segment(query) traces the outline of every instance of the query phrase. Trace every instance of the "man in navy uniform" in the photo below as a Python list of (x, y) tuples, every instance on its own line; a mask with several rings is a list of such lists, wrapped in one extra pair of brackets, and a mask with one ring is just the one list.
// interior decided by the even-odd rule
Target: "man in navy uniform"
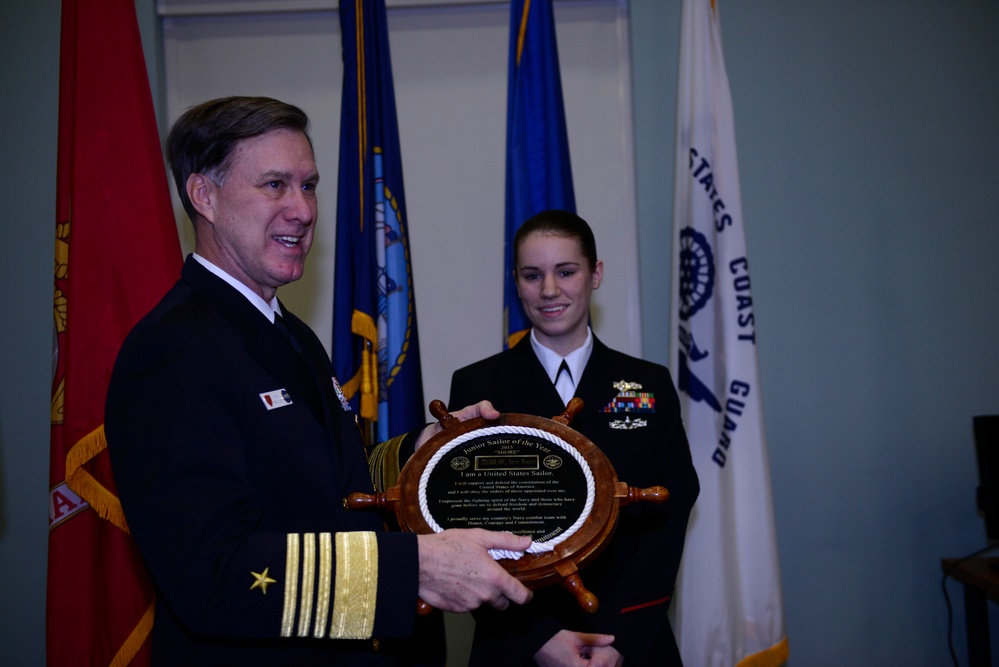
[[(488, 548), (524, 550), (529, 538), (474, 529), (419, 536), (385, 532), (377, 513), (347, 511), (342, 501), (350, 492), (373, 490), (356, 421), (333, 376), (329, 358), (315, 334), (277, 300), (276, 289), (301, 277), (316, 223), (318, 175), (305, 113), (295, 107), (269, 98), (223, 98), (190, 108), (172, 127), (166, 149), (181, 200), (195, 227), (196, 250), (185, 262), (179, 281), (131, 332), (118, 355), (107, 398), (105, 426), (111, 460), (124, 511), (158, 594), (152, 644), (154, 664), (215, 665), (396, 665), (406, 657), (403, 639), (412, 633), (418, 597), (437, 608), (459, 612), (487, 604), (500, 609), (527, 601), (532, 593), (488, 556)], [(440, 428), (435, 424), (403, 437), (402, 448), (410, 451)], [(487, 402), (459, 411), (458, 418), (499, 415)]]

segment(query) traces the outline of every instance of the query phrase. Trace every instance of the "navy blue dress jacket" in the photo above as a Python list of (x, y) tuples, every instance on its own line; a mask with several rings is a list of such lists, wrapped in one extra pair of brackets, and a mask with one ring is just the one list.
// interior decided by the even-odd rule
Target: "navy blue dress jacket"
[[(531, 665), (534, 653), (560, 629), (615, 634), (615, 648), (622, 653), (628, 666), (659, 667), (682, 664), (667, 615), (683, 548), (689, 514), (700, 489), (682, 422), (678, 398), (667, 368), (614, 351), (595, 338), (593, 350), (575, 392), (585, 406), (569, 425), (595, 443), (611, 460), (618, 479), (634, 487), (665, 486), (671, 495), (663, 505), (636, 504), (622, 508), (617, 530), (605, 551), (580, 573), (585, 585), (599, 597), (599, 609), (593, 615), (582, 611), (570, 595), (558, 585), (536, 591), (534, 599), (524, 607), (498, 612), (486, 608), (475, 613), (476, 627), (470, 664), (474, 667)], [(452, 410), (488, 398), (500, 412), (531, 414), (550, 418), (562, 413), (564, 406), (554, 386), (534, 352), (528, 335), (513, 348), (454, 372), (448, 406)]]
[(303, 322), (282, 308), (287, 324), (303, 351), (298, 353), (283, 334), (241, 294), (189, 257), (178, 282), (128, 336), (118, 356), (107, 397), (105, 428), (113, 471), (127, 520), (158, 593), (152, 641), (154, 665), (394, 665), (407, 648), (392, 640), (412, 634), (417, 599), (418, 559), (414, 535), (385, 532), (377, 513), (347, 511), (342, 502), (349, 492), (373, 490), (354, 414), (341, 405), (328, 356), (320, 341)]

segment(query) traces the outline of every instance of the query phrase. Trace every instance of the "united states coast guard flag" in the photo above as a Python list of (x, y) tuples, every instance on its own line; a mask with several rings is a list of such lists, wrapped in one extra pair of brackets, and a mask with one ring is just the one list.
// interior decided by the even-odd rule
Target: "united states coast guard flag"
[(553, 10), (551, 0), (512, 0), (508, 77), (504, 281), (504, 347), (512, 347), (531, 328), (519, 302), (514, 278), (513, 241), (516, 231), (528, 217), (548, 209), (576, 211), (563, 104)]
[(769, 466), (764, 434), (749, 265), (746, 254), (731, 101), (723, 55), (719, 19), (714, 0), (685, 0), (683, 6), (677, 120), (677, 142), (672, 285), (679, 285), (679, 298), (671, 319), (671, 358), (675, 360), (683, 416), (702, 492), (692, 512), (678, 584), (675, 630), (684, 664), (715, 667), (778, 665), (787, 660), (788, 652), (770, 486)]
[(347, 399), (364, 420), (378, 424), (373, 435), (381, 442), (425, 423), (414, 291), (410, 259), (402, 170), (384, 0), (341, 0), (340, 5), (344, 68), (341, 120), (334, 303), (333, 352), (335, 371)]

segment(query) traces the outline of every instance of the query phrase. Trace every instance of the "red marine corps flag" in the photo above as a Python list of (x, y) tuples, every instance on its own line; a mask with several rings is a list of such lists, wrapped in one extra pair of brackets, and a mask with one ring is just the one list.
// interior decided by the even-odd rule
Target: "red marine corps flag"
[(103, 433), (104, 399), (114, 359), (127, 331), (154, 305), (180, 274), (181, 255), (137, 25), (134, 0), (63, 0), (62, 18), (54, 308), (55, 335), (50, 472), (49, 545), (47, 605), (47, 662), (51, 666), (148, 664), (154, 601), (153, 592), (127, 527), (111, 476)]

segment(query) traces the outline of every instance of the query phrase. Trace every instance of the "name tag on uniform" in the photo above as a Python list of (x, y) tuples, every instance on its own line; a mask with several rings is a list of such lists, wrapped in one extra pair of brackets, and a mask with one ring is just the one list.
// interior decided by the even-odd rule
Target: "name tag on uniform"
[(291, 398), (286, 389), (282, 389), (284, 388), (262, 393), (259, 395), (267, 410), (271, 410), (293, 404)]

